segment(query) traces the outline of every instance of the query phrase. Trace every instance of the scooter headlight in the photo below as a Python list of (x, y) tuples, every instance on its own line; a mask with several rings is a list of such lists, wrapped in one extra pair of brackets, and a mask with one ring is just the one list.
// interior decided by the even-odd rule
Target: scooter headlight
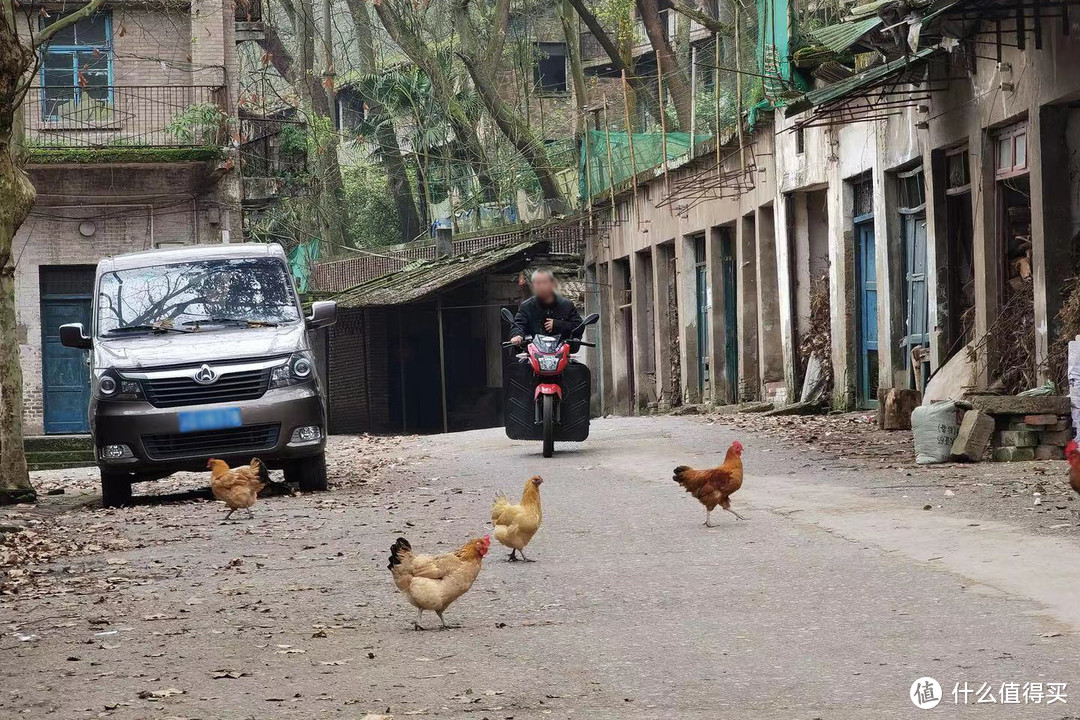
[(540, 355), (538, 358), (539, 367), (541, 371), (556, 371), (562, 358), (558, 355)]

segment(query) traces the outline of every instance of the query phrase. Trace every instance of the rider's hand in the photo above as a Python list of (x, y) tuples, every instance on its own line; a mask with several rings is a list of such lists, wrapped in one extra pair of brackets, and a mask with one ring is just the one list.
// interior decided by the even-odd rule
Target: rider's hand
[(518, 335), (511, 338), (510, 343), (516, 346), (520, 346), (523, 340), (522, 336)]
[(545, 320), (543, 325), (546, 332), (553, 332), (554, 324), (554, 320), (550, 318)]

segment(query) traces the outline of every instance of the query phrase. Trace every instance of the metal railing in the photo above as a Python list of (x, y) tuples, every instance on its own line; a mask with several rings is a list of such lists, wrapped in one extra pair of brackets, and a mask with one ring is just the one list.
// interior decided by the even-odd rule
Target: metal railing
[(28, 146), (33, 148), (112, 147), (167, 147), (172, 148), (221, 146), (228, 141), (228, 118), (224, 86), (36, 86), (31, 88), (22, 102)]

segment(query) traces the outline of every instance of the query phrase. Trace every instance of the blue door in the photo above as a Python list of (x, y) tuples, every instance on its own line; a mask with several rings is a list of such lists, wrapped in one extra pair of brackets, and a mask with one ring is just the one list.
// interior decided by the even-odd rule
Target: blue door
[[(926, 267), (927, 263), (927, 225), (925, 217), (921, 215), (902, 215), (905, 252), (906, 334), (903, 341), (905, 367), (911, 368), (911, 350), (916, 346), (928, 347), (930, 340), (928, 321), (928, 296)], [(924, 373), (923, 381), (929, 368), (924, 365), (918, 370)]]
[(708, 273), (705, 248), (705, 236), (699, 236), (694, 240), (695, 258), (695, 293), (696, 305), (698, 349), (699, 355), (698, 370), (699, 398), (703, 401), (710, 397), (709, 336), (709, 296)]
[(43, 387), (44, 429), (46, 433), (88, 433), (88, 407), (90, 396), (90, 385), (86, 351), (61, 346), (58, 328), (63, 324), (79, 322), (88, 328), (90, 324), (91, 303), (89, 298), (53, 298), (43, 297), (41, 311), (43, 343)]
[(876, 407), (878, 383), (878, 343), (875, 241), (873, 223), (871, 219), (856, 223), (856, 264), (857, 310), (858, 382), (859, 402), (864, 407)]

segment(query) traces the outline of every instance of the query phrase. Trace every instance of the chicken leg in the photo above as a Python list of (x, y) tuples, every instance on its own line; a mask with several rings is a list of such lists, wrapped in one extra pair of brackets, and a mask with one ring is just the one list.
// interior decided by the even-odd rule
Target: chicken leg
[(706, 509), (706, 510), (706, 519), (704, 523), (703, 523), (705, 527), (715, 527), (710, 523), (711, 511), (712, 510)]
[(443, 616), (442, 611), (436, 611), (437, 614), (442, 624), (443, 629), (455, 629), (460, 627), (460, 625), (455, 625), (447, 624)]
[(736, 511), (729, 507), (724, 507), (725, 510), (735, 515), (738, 520), (746, 520), (747, 518), (743, 516)]
[(513, 548), (507, 559), (509, 563), (510, 562), (515, 562), (518, 560), (517, 555), (516, 556), (517, 550)]
[(418, 608), (417, 615), (413, 625), (415, 631), (422, 631), (426, 629), (420, 625), (420, 620), (422, 616), (423, 610), (422, 608)]
[(223, 519), (223, 522), (228, 521), (236, 509), (235, 508), (231, 508), (228, 512)]
[(524, 554), (523, 549), (516, 552), (520, 553), (521, 559), (525, 562), (534, 562), (534, 561), (527, 558)]

